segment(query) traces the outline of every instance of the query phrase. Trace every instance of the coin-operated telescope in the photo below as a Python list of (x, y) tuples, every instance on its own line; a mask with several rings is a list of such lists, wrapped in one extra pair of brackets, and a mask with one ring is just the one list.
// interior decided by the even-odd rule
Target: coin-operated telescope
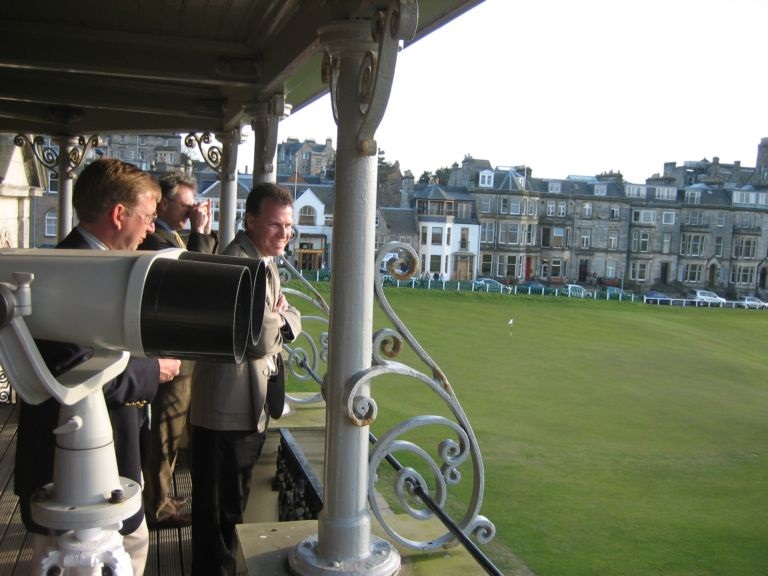
[[(53, 250), (0, 250), (0, 363), (18, 395), (27, 403), (38, 404), (52, 397), (61, 404), (56, 440), (54, 482), (42, 488), (41, 497), (32, 502), (32, 517), (38, 524), (66, 532), (59, 538), (59, 549), (46, 558), (41, 574), (58, 565), (60, 574), (91, 574), (94, 566), (109, 568), (114, 575), (131, 575), (131, 566), (118, 531), (122, 520), (138, 512), (141, 504), (141, 486), (118, 474), (109, 417), (101, 387), (125, 370), (130, 355), (239, 363), (262, 330), (267, 275), (261, 260), (199, 254), (173, 249), (156, 252), (134, 252), (59, 249)], [(94, 349), (91, 358), (56, 377), (51, 374), (39, 352), (35, 339), (69, 342)]]

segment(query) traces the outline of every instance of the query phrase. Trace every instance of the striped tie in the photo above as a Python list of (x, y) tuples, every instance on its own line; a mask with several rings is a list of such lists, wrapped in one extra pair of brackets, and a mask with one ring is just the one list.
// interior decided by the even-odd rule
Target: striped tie
[(178, 232), (174, 230), (172, 233), (176, 241), (179, 248), (185, 249), (186, 245), (184, 241)]

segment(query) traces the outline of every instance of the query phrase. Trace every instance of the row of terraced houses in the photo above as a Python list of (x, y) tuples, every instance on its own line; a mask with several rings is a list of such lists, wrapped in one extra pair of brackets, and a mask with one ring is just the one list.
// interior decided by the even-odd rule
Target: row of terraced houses
[[(768, 252), (768, 137), (759, 143), (756, 167), (720, 163), (719, 159), (664, 164), (664, 171), (639, 184), (625, 182), (619, 173), (607, 173), (591, 177), (571, 176), (565, 179), (534, 178), (529, 167), (493, 167), (486, 161), (466, 157), (460, 166), (455, 163), (447, 186), (414, 184), (405, 178), (401, 210), (413, 210), (415, 223), (414, 240), (424, 269), (458, 281), (482, 275), (513, 283), (533, 279), (554, 282), (622, 283), (640, 289), (662, 286), (707, 287), (739, 295), (765, 290)], [(385, 219), (394, 211), (381, 209)]]
[[(512, 284), (535, 278), (555, 284), (567, 282), (618, 284), (644, 291), (653, 287), (682, 291), (703, 286), (734, 296), (765, 291), (768, 262), (768, 137), (759, 143), (755, 167), (721, 163), (719, 159), (665, 163), (663, 173), (654, 175), (643, 184), (625, 182), (620, 173), (606, 173), (592, 177), (570, 176), (564, 179), (535, 178), (530, 167), (493, 167), (489, 161), (468, 157), (453, 166), (447, 184), (417, 184), (407, 171), (398, 190), (399, 196), (379, 189), (377, 248), (390, 240), (410, 244), (419, 255), (422, 271), (451, 280), (471, 280), (482, 275)], [(296, 204), (301, 235), (293, 254), (297, 265), (308, 270), (330, 263), (328, 251), (332, 229), (332, 184), (319, 180), (287, 183), (297, 192)]]
[[(393, 240), (410, 244), (419, 256), (422, 272), (452, 280), (467, 281), (483, 276), (514, 284), (534, 278), (555, 284), (567, 282), (618, 284), (639, 290), (661, 287), (668, 290), (708, 287), (730, 296), (765, 292), (768, 263), (768, 137), (758, 144), (755, 167), (742, 166), (740, 162), (724, 163), (717, 159), (665, 163), (662, 174), (656, 174), (641, 184), (626, 182), (620, 173), (611, 172), (593, 176), (570, 176), (564, 179), (535, 177), (530, 166), (493, 166), (489, 161), (467, 157), (452, 166), (447, 183), (417, 183), (409, 171), (401, 176), (398, 163), (379, 172), (376, 249)], [(333, 205), (335, 152), (329, 138), (323, 143), (290, 139), (277, 146), (278, 181), (294, 192), (299, 235), (288, 254), (296, 266), (309, 272), (332, 267)], [(126, 149), (141, 151), (135, 160), (158, 172), (178, 168), (173, 158), (190, 170), (179, 136), (163, 136), (157, 148), (158, 156), (137, 136)], [(56, 217), (55, 187), (44, 184), (42, 198), (33, 199), (31, 245), (44, 246), (54, 240)], [(201, 196), (212, 198), (217, 217), (219, 186), (214, 172), (198, 161), (192, 169), (199, 179)], [(241, 213), (253, 180), (248, 173), (238, 175), (238, 208)], [(120, 153), (123, 140), (119, 136), (106, 139)]]

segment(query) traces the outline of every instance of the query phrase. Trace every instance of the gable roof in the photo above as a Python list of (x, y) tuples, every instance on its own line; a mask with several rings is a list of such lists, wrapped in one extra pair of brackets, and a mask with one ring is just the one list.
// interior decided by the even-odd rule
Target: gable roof
[(426, 185), (415, 185), (413, 189), (413, 196), (414, 200), (442, 200), (446, 201), (467, 200), (473, 200), (472, 196), (464, 186), (445, 186), (434, 184)]

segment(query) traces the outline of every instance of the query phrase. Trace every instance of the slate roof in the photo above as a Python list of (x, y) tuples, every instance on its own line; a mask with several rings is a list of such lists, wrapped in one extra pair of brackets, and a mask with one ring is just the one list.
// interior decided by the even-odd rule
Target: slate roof
[(699, 183), (685, 189), (688, 190), (698, 190), (701, 192), (698, 204), (685, 204), (680, 208), (694, 208), (699, 205), (702, 206), (731, 206), (731, 201), (729, 195), (722, 187), (712, 187), (706, 184)]
[(468, 192), (466, 188), (462, 186), (443, 186), (435, 184), (427, 185), (415, 185), (413, 189), (413, 200), (443, 200), (447, 201), (466, 200), (474, 200), (472, 194)]
[[(322, 177), (314, 176), (299, 177), (296, 182), (293, 175), (289, 177), (278, 177), (278, 183), (291, 191), (295, 190), (298, 198), (308, 189), (311, 189), (314, 194), (325, 204), (325, 213), (330, 215), (333, 211), (334, 191), (335, 187), (334, 182), (322, 179)], [(237, 195), (238, 199), (246, 199), (253, 186), (253, 174), (238, 174), (237, 179)], [(221, 194), (221, 182), (217, 181), (204, 190), (199, 193), (204, 198), (219, 198)]]
[(381, 215), (388, 227), (389, 232), (393, 234), (398, 234), (416, 236), (418, 235), (418, 225), (415, 210), (411, 208), (386, 208), (384, 207), (379, 209)]

